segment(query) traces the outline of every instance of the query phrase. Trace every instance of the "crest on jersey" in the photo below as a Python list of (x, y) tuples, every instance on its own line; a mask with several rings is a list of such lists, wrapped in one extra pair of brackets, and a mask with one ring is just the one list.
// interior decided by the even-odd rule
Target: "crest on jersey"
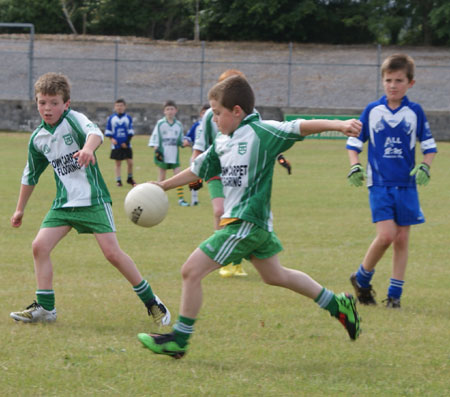
[(242, 142), (238, 144), (238, 154), (243, 155), (247, 152), (247, 142)]
[(71, 134), (65, 134), (67, 135), (63, 135), (63, 138), (66, 145), (71, 145), (73, 142), (73, 138)]
[(43, 152), (44, 154), (48, 154), (50, 152), (50, 148), (46, 143), (43, 147)]

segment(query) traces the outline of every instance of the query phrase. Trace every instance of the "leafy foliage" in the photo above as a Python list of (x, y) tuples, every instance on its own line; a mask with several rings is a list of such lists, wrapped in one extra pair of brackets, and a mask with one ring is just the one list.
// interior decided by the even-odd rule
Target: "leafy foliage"
[(197, 6), (199, 10), (200, 38), (204, 40), (244, 40), (313, 42), (346, 44), (361, 43), (446, 45), (450, 43), (450, 5), (447, 0), (301, 0), (255, 0), (249, 1), (233, 0), (122, 0), (0, 0), (0, 20), (6, 22), (26, 22), (35, 24), (37, 33), (81, 33), (111, 35), (131, 35), (170, 40), (182, 37), (193, 38)]

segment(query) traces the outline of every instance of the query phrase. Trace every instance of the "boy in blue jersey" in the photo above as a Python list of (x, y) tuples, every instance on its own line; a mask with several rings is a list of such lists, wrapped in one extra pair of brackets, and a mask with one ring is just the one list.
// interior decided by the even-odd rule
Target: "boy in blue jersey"
[[(193, 124), (184, 138), (183, 146), (193, 146), (195, 141), (196, 134), (201, 124), (202, 119), (205, 113), (209, 108), (209, 104), (206, 104), (201, 107), (199, 114), (199, 119), (195, 122)], [(203, 187), (203, 181), (200, 179), (190, 184), (189, 183), (189, 187), (191, 192), (191, 201), (190, 205), (195, 206), (199, 204), (198, 197), (198, 190)], [(192, 155), (190, 162), (194, 160)]]
[(216, 84), (210, 91), (208, 96), (214, 113), (214, 119), (220, 131), (211, 146), (195, 160), (191, 167), (165, 181), (157, 183), (165, 190), (189, 183), (199, 178), (208, 179), (220, 173), (225, 197), (221, 228), (201, 244), (190, 256), (184, 264), (181, 271), (183, 280), (181, 304), (179, 316), (172, 333), (162, 335), (142, 333), (137, 336), (142, 344), (155, 353), (168, 355), (174, 358), (180, 358), (186, 353), (189, 340), (202, 304), (202, 279), (210, 273), (231, 262), (245, 258), (251, 261), (265, 283), (286, 288), (311, 299), (341, 322), (352, 340), (358, 339), (360, 331), (360, 318), (356, 310), (356, 301), (351, 295), (343, 293), (338, 295), (323, 287), (309, 276), (301, 271), (282, 267), (277, 254), (283, 249), (281, 243), (274, 232), (270, 202), (274, 166), (278, 155), (308, 135), (328, 130), (338, 130), (348, 136), (358, 136), (362, 124), (357, 120), (297, 120), (290, 122), (262, 121), (258, 113), (254, 112), (254, 94), (247, 80), (241, 76), (232, 76)]
[(50, 255), (58, 243), (74, 228), (80, 233), (88, 233), (94, 235), (105, 257), (128, 280), (156, 323), (166, 325), (170, 322), (170, 312), (153, 292), (149, 284), (141, 275), (132, 259), (120, 248), (116, 235), (111, 206), (111, 198), (96, 161), (95, 151), (103, 141), (103, 135), (99, 128), (84, 115), (70, 108), (70, 83), (65, 75), (54, 73), (47, 73), (40, 77), (35, 84), (35, 94), (37, 106), (42, 122), (32, 135), (28, 147), (28, 161), (22, 176), (22, 182), (16, 209), (11, 219), (11, 225), (16, 228), (21, 226), (25, 208), (42, 173), (50, 163), (53, 168), (56, 185), (56, 197), (39, 230), (32, 244), (37, 289), (36, 294), (37, 300), (24, 310), (9, 314), (15, 320), (27, 323), (44, 322), (52, 322), (56, 321), (55, 296), (53, 288), (53, 266)]
[(122, 186), (121, 173), (121, 166), (122, 160), (126, 160), (128, 174), (127, 179), (127, 183), (133, 186), (137, 185), (133, 178), (133, 155), (131, 143), (131, 140), (134, 135), (131, 115), (130, 117), (126, 112), (126, 103), (124, 99), (116, 99), (114, 106), (114, 113), (108, 118), (105, 132), (105, 136), (110, 138), (111, 142), (111, 151), (110, 158), (115, 160), (115, 168), (116, 184), (120, 187)]
[[(389, 308), (400, 308), (400, 299), (402, 294), (407, 263), (410, 226), (423, 223), (425, 219), (420, 207), (416, 184), (426, 185), (430, 178), (430, 167), (437, 150), (425, 115), (420, 105), (409, 101), (406, 95), (408, 89), (414, 85), (414, 73), (415, 65), (412, 58), (403, 54), (394, 54), (384, 61), (381, 68), (382, 79), (385, 95), (378, 100), (368, 105), (360, 117), (363, 127), (359, 137), (349, 137), (346, 147), (348, 151), (351, 167), (348, 177), (350, 183), (360, 187), (366, 177), (369, 190), (369, 198), (373, 221), (376, 226), (376, 235), (357, 271), (351, 275), (350, 280), (356, 292), (359, 302), (366, 305), (375, 305), (374, 291), (370, 283), (377, 264), (391, 244), (393, 245), (393, 267), (387, 297), (384, 301)], [(368, 140), (368, 163), (366, 173), (359, 161), (359, 154)], [(423, 158), (420, 164), (415, 164), (415, 150), (416, 142), (420, 143)]]

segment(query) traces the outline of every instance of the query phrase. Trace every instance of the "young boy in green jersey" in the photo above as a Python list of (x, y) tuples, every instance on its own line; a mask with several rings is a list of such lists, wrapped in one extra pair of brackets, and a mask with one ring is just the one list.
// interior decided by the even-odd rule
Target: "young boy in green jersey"
[[(180, 170), (179, 147), (183, 148), (184, 132), (182, 124), (176, 117), (178, 109), (176, 103), (169, 99), (164, 105), (163, 111), (165, 116), (159, 120), (155, 126), (151, 135), (148, 146), (154, 147), (154, 161), (159, 169), (158, 181), (162, 181), (166, 179), (166, 170), (173, 169), (174, 175), (178, 174)], [(178, 204), (185, 207), (190, 205), (184, 199), (184, 190), (182, 186), (177, 187)]]
[(37, 283), (36, 300), (24, 310), (9, 314), (15, 320), (27, 323), (42, 322), (52, 322), (56, 320), (55, 295), (53, 288), (53, 267), (50, 255), (55, 246), (74, 228), (80, 233), (89, 233), (94, 235), (106, 259), (117, 268), (129, 282), (138, 296), (144, 303), (156, 323), (166, 325), (170, 323), (170, 312), (153, 292), (148, 282), (144, 280), (132, 259), (120, 247), (116, 236), (111, 206), (112, 201), (96, 160), (95, 151), (103, 141), (103, 135), (99, 128), (84, 115), (70, 108), (70, 83), (65, 75), (54, 73), (48, 73), (41, 76), (35, 84), (35, 95), (37, 106), (42, 122), (31, 136), (28, 147), (28, 161), (23, 173), (20, 191), (16, 209), (11, 219), (11, 225), (16, 228), (21, 226), (26, 205), (42, 173), (50, 163), (53, 168), (56, 184), (56, 197), (40, 228), (32, 244), (33, 256)]
[(138, 335), (139, 340), (154, 353), (180, 358), (186, 353), (189, 339), (191, 335), (202, 304), (202, 279), (225, 264), (245, 257), (251, 261), (265, 283), (286, 288), (312, 299), (342, 323), (353, 341), (360, 335), (360, 318), (356, 310), (356, 302), (352, 295), (344, 293), (337, 295), (325, 288), (301, 271), (282, 267), (277, 254), (282, 250), (282, 245), (273, 230), (270, 202), (274, 164), (278, 155), (308, 135), (328, 130), (338, 130), (348, 136), (358, 136), (362, 125), (359, 120), (297, 120), (289, 122), (263, 121), (254, 110), (254, 94), (247, 80), (239, 76), (232, 76), (218, 83), (209, 91), (208, 98), (220, 131), (211, 147), (197, 158), (190, 168), (171, 178), (157, 184), (166, 190), (189, 183), (199, 178), (206, 180), (215, 175), (221, 174), (225, 197), (224, 212), (221, 223), (226, 227), (217, 231), (197, 248), (182, 266), (182, 300), (178, 319), (170, 334), (152, 334), (142, 333)]

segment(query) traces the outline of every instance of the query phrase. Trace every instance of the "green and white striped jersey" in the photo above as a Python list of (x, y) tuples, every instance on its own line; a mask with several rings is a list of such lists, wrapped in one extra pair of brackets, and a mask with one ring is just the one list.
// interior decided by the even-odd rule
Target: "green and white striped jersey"
[(176, 118), (171, 125), (165, 117), (158, 121), (151, 135), (148, 146), (157, 147), (163, 153), (164, 163), (171, 164), (175, 164), (179, 163), (179, 147), (182, 147), (184, 134), (182, 123)]
[(103, 138), (101, 130), (84, 115), (69, 108), (62, 116), (57, 125), (53, 127), (43, 122), (39, 126), (32, 134), (28, 146), (28, 160), (22, 176), (22, 185), (37, 185), (40, 176), (49, 164), (53, 167), (56, 184), (56, 197), (52, 205), (53, 209), (65, 207), (82, 207), (112, 202), (110, 195), (99, 169), (98, 164), (81, 167), (73, 155), (82, 148), (87, 138), (91, 133)]
[(219, 132), (210, 148), (195, 159), (191, 167), (191, 171), (200, 177), (206, 180), (217, 175), (221, 176), (225, 198), (223, 218), (238, 218), (255, 224), (269, 231), (273, 231), (273, 225), (270, 200), (274, 165), (278, 155), (288, 149), (296, 142), (305, 139), (300, 135), (299, 128), (301, 120), (296, 120), (288, 122), (268, 121), (262, 121), (258, 113), (253, 113), (245, 118), (237, 129), (230, 135), (224, 135)]
[(195, 141), (193, 146), (193, 150), (198, 150), (202, 152), (206, 151), (212, 144), (218, 132), (217, 124), (212, 121), (213, 113), (211, 108), (208, 108), (202, 118), (201, 124), (200, 125), (196, 132)]

